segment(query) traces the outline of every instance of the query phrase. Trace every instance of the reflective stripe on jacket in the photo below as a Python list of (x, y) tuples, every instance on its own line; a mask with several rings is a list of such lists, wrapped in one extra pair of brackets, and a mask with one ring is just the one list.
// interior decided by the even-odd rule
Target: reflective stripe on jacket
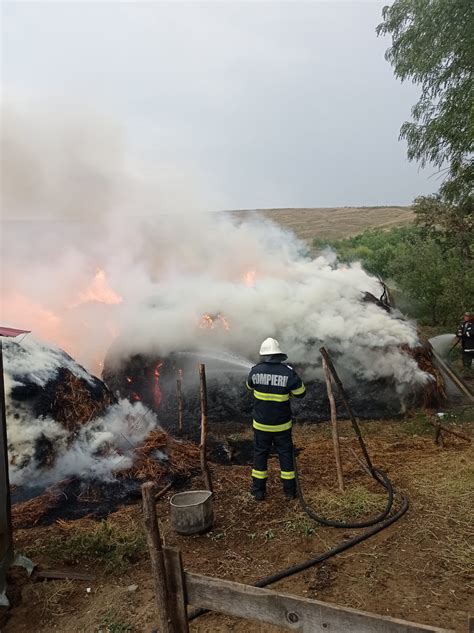
[(267, 361), (259, 363), (252, 368), (249, 374), (246, 385), (253, 393), (254, 400), (253, 413), (253, 427), (258, 430), (276, 432), (288, 430), (292, 427), (290, 397), (302, 398), (305, 394), (305, 387), (301, 379), (292, 367), (279, 361)]

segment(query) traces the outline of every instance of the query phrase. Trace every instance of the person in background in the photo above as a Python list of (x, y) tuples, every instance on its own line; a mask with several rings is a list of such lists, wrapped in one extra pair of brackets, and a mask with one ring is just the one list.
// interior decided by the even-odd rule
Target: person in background
[(254, 451), (251, 492), (257, 501), (261, 501), (265, 498), (267, 477), (267, 460), (273, 444), (275, 447), (279, 458), (283, 488), (286, 499), (296, 499), (296, 485), (294, 465), (292, 434), (292, 419), (290, 397), (303, 398), (306, 391), (302, 380), (291, 366), (285, 363), (287, 355), (283, 353), (277, 340), (268, 337), (262, 344), (260, 350), (260, 362), (251, 369), (246, 384), (247, 388), (253, 392), (253, 407)]
[(467, 311), (464, 315), (463, 320), (460, 324), (457, 330), (456, 335), (461, 342), (463, 364), (465, 368), (471, 368), (474, 355), (474, 315)]

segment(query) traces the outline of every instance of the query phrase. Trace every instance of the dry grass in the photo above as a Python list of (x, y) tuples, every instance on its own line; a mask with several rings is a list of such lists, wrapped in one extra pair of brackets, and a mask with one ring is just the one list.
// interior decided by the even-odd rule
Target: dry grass
[(441, 458), (430, 464), (429, 471), (417, 472), (411, 485), (423, 505), (423, 511), (432, 517), (431, 527), (427, 535), (426, 522), (411, 537), (425, 543), (428, 536), (431, 542), (429, 552), (436, 550), (437, 558), (441, 557), (443, 564), (439, 571), (440, 575), (461, 575), (467, 578), (471, 575), (474, 568), (474, 505), (472, 501), (474, 497), (474, 468), (472, 459), (461, 458), (458, 462), (455, 469), (447, 474)]
[(31, 591), (32, 595), (31, 597), (41, 608), (41, 613), (42, 617), (47, 616), (61, 617), (69, 611), (68, 599), (77, 591), (77, 587), (73, 581), (69, 580), (54, 580), (52, 581), (45, 581), (33, 585)]
[(411, 208), (391, 206), (387, 207), (359, 207), (325, 208), (270, 209), (251, 211), (236, 211), (232, 213), (236, 218), (249, 219), (256, 216), (268, 218), (291, 230), (301, 239), (311, 242), (314, 238), (339, 239), (358, 234), (369, 228), (389, 228), (410, 224), (414, 219), (414, 214)]

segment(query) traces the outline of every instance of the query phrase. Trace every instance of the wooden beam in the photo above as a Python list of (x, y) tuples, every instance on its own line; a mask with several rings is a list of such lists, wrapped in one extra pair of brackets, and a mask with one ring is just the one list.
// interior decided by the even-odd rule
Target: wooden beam
[(467, 397), (472, 404), (474, 401), (474, 396), (467, 384), (463, 381), (461, 377), (457, 375), (455, 371), (450, 367), (444, 361), (435, 351), (429, 342), (427, 342), (432, 352), (434, 358), (438, 366), (441, 370), (445, 372), (461, 393)]
[(178, 375), (176, 384), (177, 392), (176, 390), (177, 395), (178, 413), (178, 432), (181, 436), (183, 432), (183, 405), (182, 386), (182, 382), (180, 370), (178, 370)]
[(342, 468), (337, 420), (336, 406), (331, 381), (331, 375), (325, 358), (323, 357), (322, 362), (326, 383), (328, 397), (330, 405), (330, 411), (332, 435), (335, 458), (338, 483), (340, 491), (344, 492), (345, 488)]
[(388, 633), (455, 633), (444, 629), (418, 624), (338, 606), (314, 600), (289, 595), (269, 590), (185, 572), (184, 576), (188, 603), (194, 605), (229, 615), (268, 623), (305, 633)]
[(143, 510), (147, 541), (151, 562), (152, 574), (154, 585), (157, 610), (157, 621), (159, 633), (173, 633), (172, 623), (169, 613), (165, 566), (160, 534), (156, 512), (156, 488), (154, 482), (146, 482), (142, 487)]
[(204, 363), (199, 365), (200, 387), (201, 413), (201, 428), (200, 451), (200, 463), (206, 489), (213, 492), (211, 475), (207, 461), (206, 445), (207, 439), (207, 392), (205, 367)]
[(175, 633), (189, 633), (188, 621), (186, 603), (186, 594), (184, 580), (184, 574), (180, 549), (174, 548), (164, 547), (163, 552), (164, 554), (167, 579), (168, 596), (170, 613), (174, 628)]
[(34, 569), (32, 576), (34, 580), (41, 579), (66, 580), (85, 581), (89, 582), (93, 582), (95, 579), (94, 575), (82, 573), (70, 570), (56, 570), (52, 569), (46, 570), (38, 570)]

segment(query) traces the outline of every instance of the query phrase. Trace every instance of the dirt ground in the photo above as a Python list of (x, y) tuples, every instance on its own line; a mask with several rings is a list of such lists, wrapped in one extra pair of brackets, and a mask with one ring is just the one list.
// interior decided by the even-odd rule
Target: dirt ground
[[(388, 473), (397, 489), (409, 495), (410, 511), (393, 526), (347, 552), (271, 586), (282, 591), (372, 612), (466, 632), (468, 612), (474, 613), (473, 588), (474, 503), (473, 445), (451, 436), (445, 436), (445, 447), (435, 446), (426, 415), (417, 414), (404, 420), (361, 423), (373, 462)], [(154, 621), (154, 600), (146, 549), (140, 548), (137, 558), (127, 565), (108, 573), (105, 559), (99, 554), (92, 556), (84, 549), (58, 563), (62, 547), (67, 547), (78, 533), (97, 529), (97, 523), (86, 518), (73, 522), (57, 522), (50, 526), (19, 530), (15, 533), (16, 551), (25, 552), (44, 568), (69, 569), (94, 575), (94, 580), (28, 581), (22, 572), (15, 572), (16, 605), (11, 612), (3, 633), (38, 632), (151, 632)], [(249, 494), (249, 466), (213, 465), (215, 525), (207, 535), (181, 538), (170, 529), (167, 496), (157, 503), (166, 544), (180, 547), (187, 570), (247, 583), (322, 552), (354, 535), (354, 531), (325, 528), (313, 523), (302, 512), (298, 503), (285, 501), (280, 488), (276, 459), (271, 460), (268, 500), (257, 504)], [(363, 472), (349, 449), (359, 450), (348, 423), (341, 424), (342, 452), (347, 490), (343, 496), (337, 490), (329, 425), (304, 425), (295, 427), (295, 444), (300, 448), (299, 459), (302, 485), (306, 495), (319, 510), (345, 517), (359, 517), (384, 503), (379, 489)], [(191, 623), (191, 632), (274, 632), (279, 628), (209, 613)], [(142, 538), (141, 507), (138, 503), (115, 512), (106, 523), (124, 534), (135, 534)], [(448, 416), (445, 423), (472, 436), (473, 408)], [(198, 488), (203, 485), (198, 477), (188, 487)], [(247, 430), (241, 438), (251, 437)]]
[(291, 229), (299, 238), (311, 242), (315, 237), (326, 239), (339, 239), (358, 234), (368, 228), (389, 228), (406, 225), (413, 222), (415, 215), (410, 207), (399, 207), (387, 206), (385, 207), (360, 207), (273, 209), (257, 210), (252, 212), (246, 211), (237, 211), (232, 213), (239, 217), (249, 217), (255, 213), (271, 219), (285, 228)]

